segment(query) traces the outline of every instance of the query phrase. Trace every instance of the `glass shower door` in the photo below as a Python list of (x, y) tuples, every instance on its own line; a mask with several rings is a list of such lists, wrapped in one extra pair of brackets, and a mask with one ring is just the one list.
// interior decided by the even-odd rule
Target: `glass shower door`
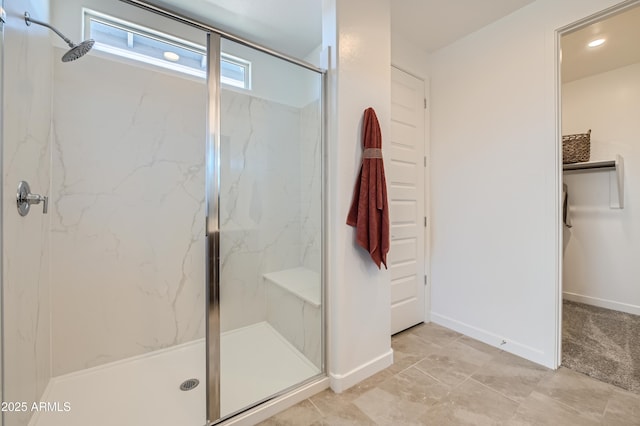
[[(220, 203), (219, 207), (220, 245), (220, 385), (222, 417), (243, 410), (320, 374), (323, 370), (321, 195), (322, 140), (321, 135), (321, 74), (223, 38), (221, 45), (223, 73), (220, 100)], [(245, 67), (236, 69), (236, 81), (245, 81), (244, 85), (225, 79), (225, 55), (241, 60)]]
[[(48, 28), (24, 25), (25, 3), (32, 17), (45, 21), (50, 17), (45, 2), (9, 0), (4, 75), (4, 102), (5, 121), (3, 155), (3, 228), (8, 231), (3, 236), (3, 311), (4, 389), (3, 400), (21, 403), (18, 410), (4, 411), (4, 426), (159, 425), (201, 426), (205, 424), (205, 164), (207, 89), (204, 68), (200, 76), (180, 72), (179, 66), (162, 67), (163, 52), (149, 61), (139, 57), (153, 54), (159, 47), (132, 30), (124, 34), (122, 50), (142, 45), (143, 54), (118, 55), (96, 46), (88, 55), (69, 63), (59, 61), (65, 50), (52, 43)], [(124, 22), (135, 16), (137, 25), (186, 41), (193, 51), (205, 52), (207, 32), (120, 2), (101, 2), (99, 12), (121, 20), (118, 27), (102, 26), (100, 30), (118, 38)], [(16, 186), (19, 180), (28, 180), (33, 191), (49, 197), (48, 214), (43, 214), (42, 205), (34, 205), (27, 216), (18, 215), (15, 202)], [(51, 2), (56, 13), (82, 17), (83, 9), (61, 2)]]

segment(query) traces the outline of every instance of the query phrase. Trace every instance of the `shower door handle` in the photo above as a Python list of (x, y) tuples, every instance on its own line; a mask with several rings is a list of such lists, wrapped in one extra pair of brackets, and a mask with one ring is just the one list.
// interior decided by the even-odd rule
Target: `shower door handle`
[(31, 193), (29, 185), (26, 181), (22, 181), (18, 184), (17, 197), (16, 197), (18, 213), (22, 216), (26, 216), (29, 212), (31, 204), (39, 204), (41, 201), (43, 204), (43, 214), (48, 214), (48, 197), (46, 196)]

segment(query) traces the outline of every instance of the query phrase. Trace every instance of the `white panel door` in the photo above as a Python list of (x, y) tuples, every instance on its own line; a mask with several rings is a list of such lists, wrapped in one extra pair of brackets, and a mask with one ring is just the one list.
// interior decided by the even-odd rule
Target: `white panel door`
[(425, 204), (425, 87), (424, 81), (392, 67), (391, 112), (391, 142), (385, 151), (386, 155), (387, 177), (390, 207), (391, 243), (389, 258), (391, 278), (391, 330), (392, 334), (425, 321), (425, 237), (426, 233)]

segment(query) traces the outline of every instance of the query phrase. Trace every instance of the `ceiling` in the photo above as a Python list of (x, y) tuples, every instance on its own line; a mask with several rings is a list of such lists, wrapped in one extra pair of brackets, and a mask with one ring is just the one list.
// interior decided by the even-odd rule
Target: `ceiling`
[(321, 44), (322, 30), (322, 0), (163, 0), (157, 0), (152, 3), (164, 5), (173, 10), (185, 13), (190, 16), (196, 16), (202, 21), (211, 25), (221, 30), (294, 57), (303, 58)]
[[(624, 12), (592, 24), (577, 31), (567, 34), (561, 38), (562, 58), (562, 79), (564, 83), (615, 69), (624, 66), (640, 62), (640, 5)], [(591, 41), (602, 37), (607, 41), (599, 47), (590, 48), (586, 45)]]
[[(200, 17), (204, 21), (218, 28), (295, 57), (303, 58), (321, 43), (321, 30), (322, 0), (159, 0), (153, 2), (165, 5), (172, 9)], [(391, 24), (392, 32), (412, 41), (426, 52), (430, 53), (495, 21), (534, 1), (535, 0), (391, 0)]]
[(535, 1), (533, 0), (392, 0), (391, 26), (392, 32), (412, 41), (424, 50), (430, 53), (451, 43)]

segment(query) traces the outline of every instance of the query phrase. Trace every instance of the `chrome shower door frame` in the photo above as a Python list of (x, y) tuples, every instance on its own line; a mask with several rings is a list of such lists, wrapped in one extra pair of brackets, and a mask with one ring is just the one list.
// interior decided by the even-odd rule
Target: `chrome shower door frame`
[(206, 257), (207, 261), (206, 274), (206, 349), (207, 419), (210, 422), (221, 418), (220, 401), (220, 294), (220, 272), (219, 268), (220, 252), (220, 234), (219, 217), (220, 195), (220, 34), (209, 33), (207, 37), (207, 82), (208, 98), (206, 156)]
[[(3, 232), (4, 220), (2, 219), (4, 194), (3, 185), (0, 185), (0, 401), (4, 401), (5, 388), (4, 383), (4, 287), (4, 271), (3, 267), (4, 261), (4, 245)], [(4, 142), (4, 107), (4, 27), (6, 16), (4, 5), (4, 0), (0, 0), (0, 176), (4, 176), (3, 160)], [(4, 412), (0, 413), (0, 426), (4, 425)]]

